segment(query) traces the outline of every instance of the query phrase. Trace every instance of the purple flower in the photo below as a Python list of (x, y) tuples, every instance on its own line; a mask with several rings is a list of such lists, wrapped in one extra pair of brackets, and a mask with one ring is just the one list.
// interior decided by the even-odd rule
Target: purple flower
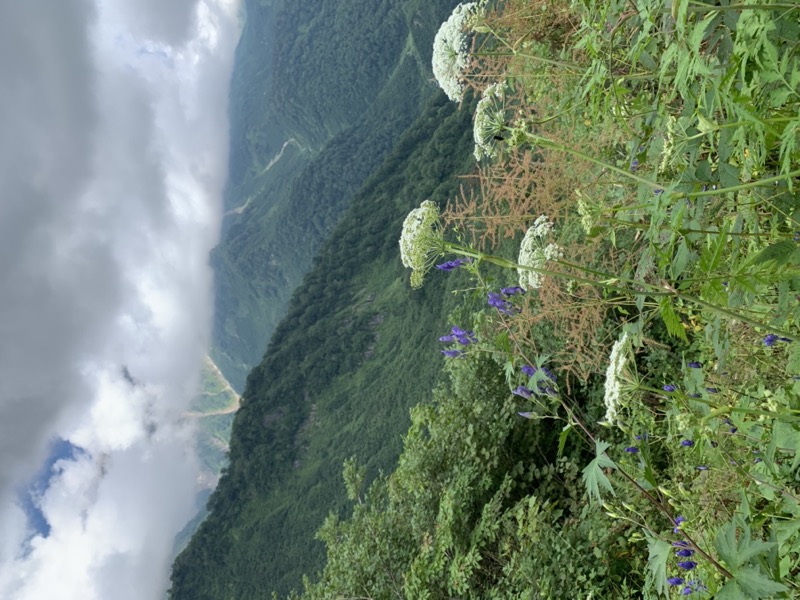
[(468, 258), (460, 258), (452, 261), (448, 261), (444, 263), (434, 266), (438, 269), (445, 271), (451, 271), (472, 261)]
[(532, 391), (528, 388), (526, 386), (520, 385), (511, 392), (514, 394), (520, 396), (529, 400), (532, 396)]
[(512, 296), (518, 294), (522, 294), (526, 291), (524, 289), (518, 286), (511, 287), (501, 288), (502, 293), (507, 296)]
[(681, 540), (672, 543), (672, 546), (684, 548), (688, 548), (689, 546), (688, 542)]
[(664, 190), (662, 189), (655, 189), (654, 192), (655, 195), (659, 195), (663, 193)]
[(466, 331), (457, 326), (453, 326), (451, 330), (452, 334), (455, 336), (460, 336), (467, 335)]
[(639, 166), (639, 161), (636, 157), (631, 161), (630, 166), (630, 171), (633, 172), (637, 171), (637, 170)]
[(678, 561), (678, 566), (683, 569), (688, 571), (694, 569), (697, 565), (697, 563), (693, 561)]
[(691, 586), (686, 586), (682, 589), (681, 594), (685, 596), (689, 595), (693, 593), (693, 590)]
[(439, 341), (445, 343), (450, 343), (455, 341), (455, 336), (451, 335), (445, 335), (447, 336), (443, 336), (439, 337)]
[(694, 554), (694, 550), (689, 548), (683, 548), (675, 552), (676, 556), (682, 557), (685, 558), (690, 557)]
[(628, 453), (635, 454), (639, 452), (639, 448), (635, 446), (630, 446), (632, 447), (627, 447), (623, 450)]
[(522, 372), (528, 376), (531, 377), (536, 373), (536, 368), (532, 366), (528, 365), (524, 365), (521, 369)]
[(696, 469), (700, 471), (706, 471), (710, 468), (707, 466), (703, 465), (700, 465), (696, 466)]
[(674, 533), (679, 533), (679, 528), (681, 524), (682, 523), (686, 521), (686, 518), (682, 516), (678, 515), (674, 520), (675, 526), (673, 530)]
[(734, 426), (735, 427), (731, 427), (729, 431), (731, 434), (735, 434), (738, 430), (738, 428)]
[(505, 314), (512, 314), (510, 310), (512, 306), (511, 303), (505, 300), (502, 294), (495, 292), (488, 292), (488, 305), (497, 308), (501, 312)]
[(441, 350), (442, 354), (448, 357), (453, 358), (457, 358), (463, 355), (463, 352), (459, 350)]
[(667, 581), (671, 586), (675, 586), (680, 585), (684, 583), (684, 579), (680, 577), (671, 577), (667, 579)]
[(763, 342), (765, 346), (774, 346), (778, 341), (787, 343), (793, 340), (790, 338), (784, 337), (780, 337), (775, 334), (769, 334), (763, 338)]
[(663, 390), (667, 392), (672, 392), (676, 391), (676, 386), (669, 384), (667, 384), (662, 387)]
[(507, 302), (500, 293), (494, 292), (488, 292), (488, 305), (496, 307), (503, 307)]
[(636, 435), (635, 438), (637, 441), (646, 440), (648, 439), (648, 435), (646, 432), (640, 435)]
[(556, 376), (547, 368), (542, 366), (542, 370), (545, 375), (553, 381), (557, 380)]
[(697, 361), (692, 361), (688, 363), (687, 362), (687, 367), (697, 369), (702, 368), (702, 363), (701, 363)]
[(680, 442), (680, 446), (687, 447), (691, 447), (695, 445), (694, 441), (689, 439), (685, 439)]
[(705, 387), (706, 391), (711, 394), (715, 394), (719, 392), (718, 388), (712, 387)]
[(532, 418), (534, 413), (530, 412), (517, 412), (518, 415), (527, 419), (531, 419)]

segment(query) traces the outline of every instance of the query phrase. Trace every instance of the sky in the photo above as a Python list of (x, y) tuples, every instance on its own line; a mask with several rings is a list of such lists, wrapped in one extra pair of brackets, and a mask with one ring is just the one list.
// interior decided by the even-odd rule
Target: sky
[(183, 415), (198, 389), (201, 364), (209, 345), (213, 302), (208, 253), (217, 240), (228, 149), (227, 98), (233, 53), (239, 32), (237, 0), (28, 0), (0, 3), (0, 527), (0, 598), (7, 600), (143, 600), (164, 598), (175, 535), (194, 514), (199, 471), (191, 425)]

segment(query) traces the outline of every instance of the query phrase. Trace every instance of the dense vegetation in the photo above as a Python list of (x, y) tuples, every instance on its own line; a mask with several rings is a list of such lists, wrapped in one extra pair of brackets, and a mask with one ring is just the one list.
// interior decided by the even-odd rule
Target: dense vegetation
[[(800, 565), (800, 202), (800, 7), (794, 3), (590, 0), (508, 0), (461, 7), (443, 27), (432, 57), (439, 84), (460, 107), (433, 104), (353, 202), (298, 289), (261, 365), (251, 374), (231, 445), (231, 464), (210, 504), (213, 513), (175, 565), (173, 598), (261, 598), (273, 591), (309, 598), (646, 598), (686, 596), (735, 600), (799, 597)], [(466, 135), (473, 140), (478, 176), (460, 180)], [(412, 272), (411, 288), (398, 266), (397, 254)], [(336, 462), (344, 465), (344, 482), (337, 481)], [(309, 574), (299, 590), (299, 571)]]
[[(616, 598), (695, 597), (724, 599), (797, 598), (800, 569), (800, 238), (800, 53), (800, 4), (712, 2), (511, 0), (459, 9), (443, 28), (456, 41), (441, 47), (439, 81), (452, 99), (481, 94), (474, 120), (475, 157), (480, 161), (480, 191), (459, 195), (444, 214), (424, 202), (405, 220), (400, 249), (416, 286), (437, 261), (441, 270), (470, 274), (473, 317), (442, 340), (450, 360), (451, 385), (417, 408), (396, 471), (365, 487), (356, 462), (345, 465), (345, 484), (354, 506), (351, 518), (330, 517), (318, 534), (328, 545), (328, 562), (319, 582), (307, 581), (303, 597)], [(473, 35), (472, 60), (457, 59), (469, 47), (458, 40)]]
[(325, 549), (313, 536), (331, 508), (344, 508), (346, 501), (339, 474), (344, 460), (355, 455), (372, 476), (392, 468), (401, 449), (401, 435), (409, 426), (408, 409), (427, 395), (439, 377), (442, 359), (431, 333), (443, 329), (452, 303), (444, 293), (444, 280), (424, 291), (409, 291), (396, 253), (397, 235), (405, 214), (421, 196), (443, 203), (458, 190), (457, 175), (470, 166), (469, 110), (458, 110), (439, 97), (401, 138), (392, 154), (358, 194), (315, 260), (314, 267), (292, 297), (287, 316), (276, 330), (262, 363), (251, 372), (234, 425), (229, 465), (209, 503), (210, 515), (174, 564), (172, 598), (263, 598), (271, 589), (283, 593), (300, 585), (302, 574), (322, 567)]
[(430, 47), (435, 28), (452, 5), (451, 0), (388, 0), (381, 2), (366, 0), (292, 2), (247, 0), (247, 20), (238, 46), (231, 95), (231, 158), (222, 241), (212, 254), (216, 285), (216, 307), (211, 356), (237, 391), (242, 391), (248, 371), (260, 361), (272, 332), (285, 314), (289, 298), (307, 272), (321, 241), (327, 237), (355, 192), (379, 165), (436, 90), (430, 75)]

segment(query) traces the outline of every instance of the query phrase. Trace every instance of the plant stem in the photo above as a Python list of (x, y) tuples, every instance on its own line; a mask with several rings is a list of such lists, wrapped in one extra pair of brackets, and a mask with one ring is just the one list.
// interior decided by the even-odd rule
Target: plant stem
[(705, 196), (712, 196), (765, 186), (765, 185), (800, 176), (800, 170), (796, 170), (782, 175), (778, 175), (768, 178), (725, 188), (711, 189), (703, 191), (677, 195), (675, 199), (686, 198), (695, 198)]
[(724, 6), (709, 5), (704, 3), (693, 0), (688, 1), (693, 5), (688, 8), (688, 12), (712, 12), (725, 11), (748, 10), (756, 10), (793, 9), (799, 9), (800, 5), (796, 4), (765, 4), (757, 5), (739, 4)]
[[(491, 263), (504, 268), (529, 270), (548, 276), (571, 280), (581, 283), (602, 287), (626, 294), (649, 297), (661, 297), (670, 296), (702, 307), (735, 320), (768, 330), (794, 341), (796, 336), (788, 332), (774, 328), (767, 324), (739, 313), (712, 303), (695, 296), (690, 296), (672, 288), (629, 279), (602, 272), (580, 265), (561, 260), (555, 260), (551, 262), (603, 278), (599, 280), (567, 273), (523, 265), (501, 257), (485, 254), (457, 244), (444, 242), (445, 249), (451, 252)], [(629, 287), (614, 284), (618, 281), (625, 284)], [(636, 290), (636, 286), (646, 289)]]
[(651, 181), (645, 178), (615, 166), (577, 150), (568, 147), (543, 137), (532, 134), (528, 134), (528, 138), (531, 143), (561, 151), (568, 153), (588, 161), (609, 170), (654, 188), (658, 188), (663, 187), (659, 183)]

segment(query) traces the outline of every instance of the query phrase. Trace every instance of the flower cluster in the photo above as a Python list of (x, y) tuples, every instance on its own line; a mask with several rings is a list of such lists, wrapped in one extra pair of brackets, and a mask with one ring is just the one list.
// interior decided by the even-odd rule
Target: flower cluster
[(527, 399), (531, 398), (533, 394), (542, 395), (554, 396), (558, 394), (555, 384), (557, 379), (554, 373), (545, 367), (538, 368), (528, 365), (524, 365), (521, 369), (522, 373), (526, 375), (530, 378), (536, 377), (537, 371), (546, 377), (538, 380), (534, 389), (532, 389), (528, 386), (524, 385), (520, 385), (512, 391), (512, 393)]
[(502, 134), (506, 126), (505, 86), (499, 82), (488, 86), (484, 91), (481, 98), (476, 107), (473, 133), (474, 141), (474, 155), (476, 160), (491, 159), (497, 156), (498, 151), (496, 142), (503, 139)]
[(556, 260), (562, 257), (563, 253), (559, 246), (552, 243), (544, 245), (543, 238), (552, 230), (553, 225), (545, 215), (541, 215), (527, 231), (521, 243), (518, 261), (519, 266), (528, 268), (517, 268), (519, 279), (519, 286), (526, 290), (537, 289), (541, 286), (542, 274), (537, 271), (543, 269), (547, 261)]
[[(478, 341), (473, 331), (465, 330), (457, 326), (452, 326), (450, 334), (439, 337), (439, 341), (443, 343), (457, 343), (463, 346), (467, 346)], [(464, 352), (458, 349), (446, 349), (440, 351), (446, 356), (452, 358), (457, 358), (463, 356)]]
[[(672, 543), (672, 545), (675, 549), (675, 555), (678, 560), (676, 565), (683, 571), (690, 571), (695, 569), (699, 564), (691, 559), (696, 552), (687, 541), (681, 540)], [(706, 591), (707, 587), (697, 580), (686, 581), (680, 574), (667, 578), (667, 583), (671, 586), (683, 586), (680, 591), (682, 595), (689, 595), (698, 591)], [(682, 523), (686, 522), (686, 518), (680, 515), (673, 520), (674, 524), (673, 533), (677, 534), (680, 532)]]
[(500, 293), (494, 292), (488, 292), (488, 305), (495, 308), (500, 312), (507, 315), (511, 315), (514, 311), (513, 306), (506, 298), (519, 294), (524, 293), (524, 290), (518, 286), (502, 288)]
[(463, 99), (464, 87), (464, 79), (463, 72), (469, 63), (467, 29), (468, 23), (478, 9), (475, 2), (458, 5), (448, 19), (442, 25), (434, 38), (432, 64), (433, 73), (439, 85), (451, 101), (459, 102)]
[(604, 421), (610, 424), (614, 424), (617, 418), (621, 394), (621, 376), (627, 361), (627, 357), (625, 351), (628, 340), (628, 335), (626, 331), (620, 339), (616, 341), (612, 347), (609, 359), (609, 365), (606, 371), (604, 401), (606, 408), (606, 412)]
[(411, 286), (415, 288), (421, 287), (425, 273), (431, 268), (435, 254), (441, 250), (442, 237), (439, 225), (439, 214), (438, 209), (432, 201), (426, 200), (417, 208), (411, 211), (404, 221), (401, 236), (399, 241), (401, 254), (401, 259), (404, 266), (412, 269)]

